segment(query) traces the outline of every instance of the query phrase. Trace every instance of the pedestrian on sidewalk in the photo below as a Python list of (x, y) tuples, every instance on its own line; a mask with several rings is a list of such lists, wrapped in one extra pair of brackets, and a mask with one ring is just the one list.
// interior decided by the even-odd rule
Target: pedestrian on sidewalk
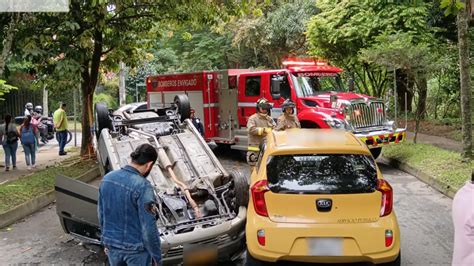
[(17, 128), (16, 124), (12, 120), (12, 116), (8, 114), (5, 116), (5, 120), (4, 124), (0, 125), (0, 142), (2, 145), (5, 155), (5, 171), (10, 171), (10, 157), (11, 159), (13, 169), (16, 169), (16, 154), (18, 146), (18, 140), (20, 135)]
[(36, 167), (36, 134), (37, 130), (31, 121), (32, 119), (31, 115), (27, 115), (20, 129), (21, 134), (20, 139), (24, 150), (25, 156), (25, 160), (27, 165), (27, 169), (30, 170)]
[(470, 266), (474, 265), (474, 170), (472, 170), (471, 177), (471, 181), (466, 182), (466, 184), (458, 190), (453, 200), (452, 207), (452, 216), (455, 230), (454, 239), (453, 258), (452, 265), (456, 265), (463, 266), (463, 265)]
[(60, 107), (53, 113), (54, 126), (56, 129), (56, 133), (58, 137), (59, 147), (59, 154), (60, 156), (67, 155), (67, 151), (66, 153), (64, 150), (67, 140), (67, 135), (68, 125), (67, 116), (65, 111), (66, 107), (66, 103), (62, 103)]
[(158, 157), (156, 149), (149, 144), (141, 144), (131, 154), (131, 163), (118, 170), (113, 171), (105, 175), (99, 189), (98, 212), (100, 228), (102, 233), (101, 240), (109, 260), (110, 265), (148, 265), (161, 263), (161, 249), (159, 232), (156, 225), (157, 211), (155, 194), (152, 185), (146, 178), (151, 171)]

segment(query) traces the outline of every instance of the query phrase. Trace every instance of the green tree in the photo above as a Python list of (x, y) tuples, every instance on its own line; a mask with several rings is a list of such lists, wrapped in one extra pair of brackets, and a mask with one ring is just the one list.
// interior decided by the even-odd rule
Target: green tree
[(441, 3), (441, 7), (446, 9), (446, 15), (457, 14), (458, 51), (459, 57), (460, 87), (461, 107), (462, 129), (462, 136), (463, 150), (462, 155), (464, 159), (468, 160), (473, 157), (472, 148), (472, 117), (471, 100), (472, 96), (471, 89), (471, 83), (469, 55), (470, 54), (469, 47), (469, 14), (470, 6), (466, 5), (466, 1), (462, 0), (443, 0)]
[[(394, 34), (398, 32), (405, 32), (411, 34), (415, 43), (424, 38), (425, 34), (430, 34), (431, 30), (427, 22), (428, 11), (427, 6), (423, 1), (399, 1), (371, 0), (352, 1), (348, 0), (322, 0), (317, 3), (320, 12), (309, 21), (307, 33), (310, 45), (310, 54), (330, 60), (346, 69), (354, 80), (358, 89), (364, 93), (379, 96), (384, 94), (389, 76), (386, 68), (360, 61), (358, 54), (362, 49), (367, 48), (376, 43), (376, 37), (385, 34)], [(405, 91), (401, 90), (398, 94), (403, 95)], [(402, 85), (397, 87), (402, 89)]]
[[(157, 25), (178, 24), (186, 22), (197, 24), (209, 23), (222, 20), (230, 13), (241, 10), (232, 1), (222, 5), (220, 1), (212, 1), (205, 5), (198, 1), (189, 1), (181, 2), (175, 1), (129, 0), (105, 0), (87, 1), (71, 0), (70, 5), (70, 12), (57, 14), (49, 13), (40, 13), (34, 16), (28, 23), (29, 27), (23, 31), (22, 40), (20, 44), (27, 58), (38, 65), (38, 72), (45, 73), (56, 72), (63, 79), (71, 81), (71, 85), (80, 84), (82, 95), (82, 141), (81, 154), (86, 155), (90, 149), (91, 139), (91, 130), (93, 119), (93, 95), (99, 79), (100, 66), (115, 67), (121, 58), (128, 65), (133, 66), (138, 58), (142, 47), (146, 47), (159, 35), (155, 30)], [(247, 1), (243, 1), (248, 9), (253, 7)]]
[(433, 38), (427, 39), (421, 42), (415, 43), (411, 34), (407, 33), (398, 33), (390, 35), (382, 35), (377, 37), (375, 42), (371, 47), (360, 50), (359, 57), (363, 62), (374, 63), (387, 69), (402, 69), (414, 83), (414, 88), (418, 95), (418, 100), (416, 106), (416, 123), (414, 141), (416, 144), (417, 135), (419, 128), (420, 120), (423, 118), (426, 111), (426, 101), (428, 89), (428, 79), (442, 67), (441, 60), (438, 52), (435, 47), (440, 47)]
[(250, 16), (238, 20), (228, 26), (235, 33), (233, 37), (233, 46), (237, 48), (244, 47), (253, 51), (256, 63), (261, 66), (277, 68), (281, 67), (281, 60), (288, 56), (306, 55), (307, 50), (305, 33), (306, 31), (306, 25), (310, 18), (318, 13), (314, 0), (295, 0), (293, 1), (275, 1), (265, 9), (263, 13), (255, 12)]

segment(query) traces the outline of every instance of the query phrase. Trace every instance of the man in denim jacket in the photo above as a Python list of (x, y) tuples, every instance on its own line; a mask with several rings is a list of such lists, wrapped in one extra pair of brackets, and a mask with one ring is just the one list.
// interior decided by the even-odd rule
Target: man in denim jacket
[(119, 170), (113, 171), (105, 175), (99, 189), (99, 197), (98, 212), (102, 235), (101, 239), (111, 265), (142, 265), (161, 264), (161, 254), (159, 233), (156, 224), (156, 209), (155, 204), (156, 200), (152, 186), (146, 178), (149, 174), (157, 159), (157, 153), (154, 147), (149, 144), (141, 144), (131, 155), (131, 163)]

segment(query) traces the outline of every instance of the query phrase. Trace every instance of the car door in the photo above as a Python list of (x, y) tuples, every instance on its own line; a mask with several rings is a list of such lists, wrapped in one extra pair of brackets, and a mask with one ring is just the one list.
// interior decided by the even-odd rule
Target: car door
[(55, 185), (56, 205), (56, 210), (64, 231), (86, 242), (97, 244), (100, 244), (100, 232), (97, 211), (98, 191), (98, 187), (90, 184), (86, 183), (60, 175), (56, 177)]

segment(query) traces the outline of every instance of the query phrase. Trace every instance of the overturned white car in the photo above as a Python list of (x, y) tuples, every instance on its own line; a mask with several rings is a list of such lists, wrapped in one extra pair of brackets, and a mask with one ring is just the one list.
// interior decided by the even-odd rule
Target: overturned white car
[[(137, 110), (131, 113), (125, 112), (121, 115), (114, 114), (103, 104), (96, 104), (96, 115), (97, 155), (102, 176), (110, 171), (119, 169), (130, 162), (129, 155), (136, 147), (144, 143), (149, 143), (157, 149), (159, 157), (148, 178), (155, 189), (159, 217), (157, 224), (161, 237), (163, 264), (178, 264), (187, 258), (193, 261), (193, 256), (202, 256), (202, 253), (193, 252), (195, 246), (216, 252), (207, 252), (209, 259), (214, 255), (220, 260), (232, 260), (238, 258), (245, 244), (244, 233), (248, 195), (248, 179), (238, 172), (227, 173), (189, 119), (190, 111), (189, 102), (186, 95), (177, 95), (171, 105), (157, 109)], [(62, 176), (57, 176), (56, 183), (57, 211), (64, 230), (83, 241), (100, 245), (100, 231), (97, 214), (98, 184), (88, 184)]]

